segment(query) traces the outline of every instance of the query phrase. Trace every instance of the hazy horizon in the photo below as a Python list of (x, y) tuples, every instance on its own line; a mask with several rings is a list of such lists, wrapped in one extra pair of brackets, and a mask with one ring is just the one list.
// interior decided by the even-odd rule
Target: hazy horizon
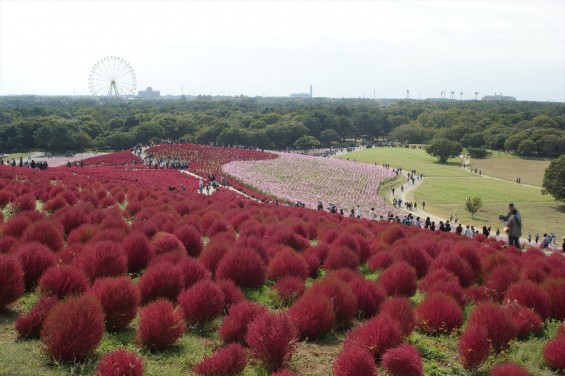
[(28, 1), (0, 0), (0, 95), (89, 95), (88, 76), (94, 64), (105, 56), (119, 56), (131, 64), (137, 76), (137, 91), (149, 86), (165, 95), (203, 95), (288, 96), (294, 93), (307, 93), (311, 84), (316, 97), (348, 98), (405, 98), (407, 89), (413, 99), (440, 98), (440, 92), (455, 92), (455, 98), (472, 99), (496, 93), (515, 97), (520, 100), (565, 102), (565, 1), (383, 1), (244, 1), (115, 1)]

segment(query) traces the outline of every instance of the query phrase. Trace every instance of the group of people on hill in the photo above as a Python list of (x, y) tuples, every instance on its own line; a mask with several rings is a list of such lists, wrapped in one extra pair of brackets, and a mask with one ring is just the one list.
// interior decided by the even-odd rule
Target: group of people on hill
[(14, 158), (11, 159), (7, 159), (5, 162), (3, 158), (0, 158), (0, 165), (7, 165), (15, 167), (17, 166), (19, 167), (36, 169), (41, 170), (47, 170), (48, 166), (48, 165), (47, 161), (40, 161), (36, 162), (30, 157), (25, 162), (21, 156), (18, 164)]

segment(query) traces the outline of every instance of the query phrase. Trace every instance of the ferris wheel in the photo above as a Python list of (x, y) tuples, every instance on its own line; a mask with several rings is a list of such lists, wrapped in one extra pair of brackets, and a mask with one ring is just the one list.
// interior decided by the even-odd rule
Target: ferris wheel
[(91, 70), (89, 77), (89, 85), (92, 96), (110, 99), (115, 99), (131, 97), (135, 95), (136, 86), (137, 82), (135, 72), (129, 63), (120, 57), (112, 56), (107, 56), (98, 61)]

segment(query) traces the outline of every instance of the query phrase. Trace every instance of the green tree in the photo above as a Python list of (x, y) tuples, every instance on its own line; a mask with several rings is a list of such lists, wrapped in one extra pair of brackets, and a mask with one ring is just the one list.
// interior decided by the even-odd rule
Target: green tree
[(472, 218), (474, 218), (474, 214), (479, 211), (482, 207), (482, 201), (480, 197), (471, 197), (465, 204), (465, 210), (472, 214)]
[(325, 129), (327, 130), (320, 132), (319, 140), (326, 146), (331, 146), (331, 142), (338, 141), (340, 137), (338, 133), (335, 130), (331, 129)]
[(532, 140), (528, 139), (527, 139), (520, 142), (517, 149), (517, 153), (522, 156), (531, 156), (535, 153), (537, 149), (536, 145)]
[(315, 137), (305, 135), (307, 136), (302, 136), (302, 137), (295, 141), (294, 146), (299, 149), (305, 149), (319, 147), (320, 143)]
[(561, 155), (558, 159), (552, 161), (546, 169), (544, 174), (542, 194), (549, 194), (553, 196), (556, 200), (560, 200), (565, 201), (565, 155)]
[(435, 139), (431, 144), (426, 147), (426, 152), (431, 155), (437, 158), (440, 163), (446, 163), (449, 158), (456, 157), (460, 155), (462, 151), (462, 147), (460, 143), (455, 141), (451, 141), (444, 139)]

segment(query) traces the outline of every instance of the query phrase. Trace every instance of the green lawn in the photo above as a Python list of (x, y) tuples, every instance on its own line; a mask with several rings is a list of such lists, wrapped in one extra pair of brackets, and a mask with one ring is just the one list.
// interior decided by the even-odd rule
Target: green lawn
[(508, 153), (498, 152), (494, 152), (490, 157), (482, 159), (476, 159), (470, 158), (471, 168), (476, 168), (482, 172), (482, 174), (489, 176), (494, 176), (498, 178), (515, 182), (517, 177), (520, 177), (522, 184), (527, 184), (542, 187), (544, 173), (551, 160), (544, 158), (522, 158)]

